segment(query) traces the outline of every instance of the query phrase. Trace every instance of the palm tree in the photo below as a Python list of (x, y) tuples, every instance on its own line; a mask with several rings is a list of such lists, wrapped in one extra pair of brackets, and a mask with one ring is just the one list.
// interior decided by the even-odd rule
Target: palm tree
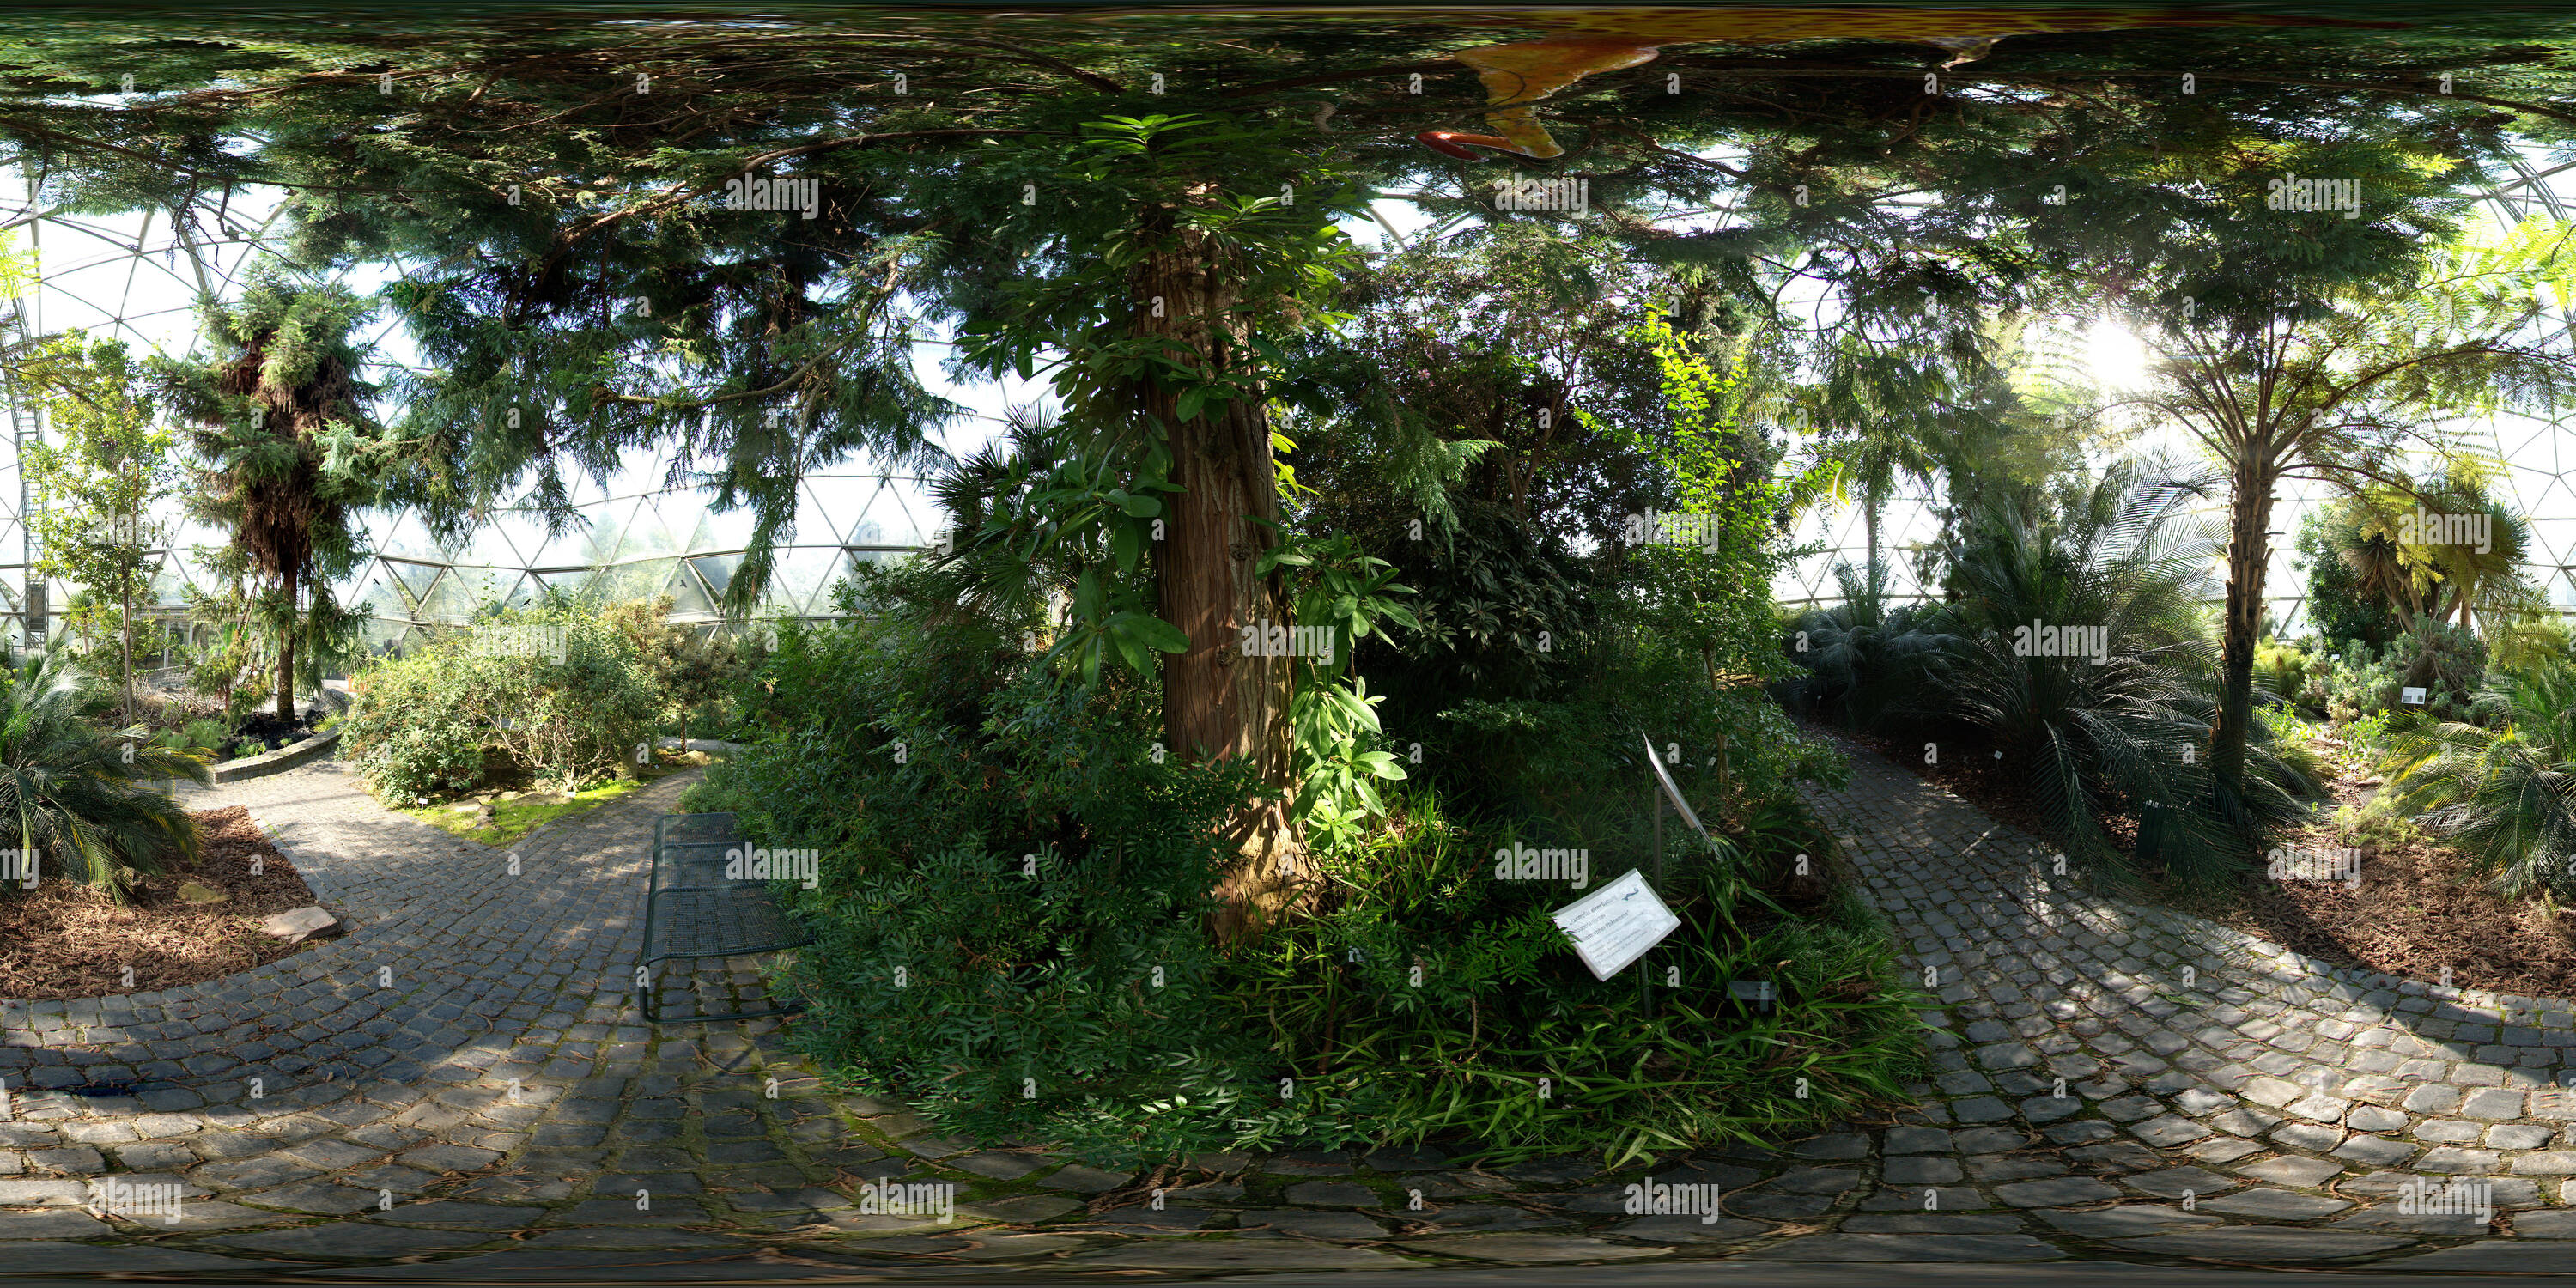
[(1922, 678), (1933, 657), (1954, 642), (1938, 628), (1942, 614), (1937, 606), (1913, 604), (1891, 605), (1885, 565), (1874, 565), (1865, 573), (1846, 561), (1833, 570), (1843, 595), (1840, 603), (1830, 608), (1810, 610), (1799, 618), (1791, 658), (1810, 672), (1803, 686), (1818, 713), (1847, 728), (1877, 732), (1893, 719), (1922, 718), (1931, 687)]
[(2560, 900), (2576, 898), (2576, 666), (2562, 657), (2519, 674), (2499, 673), (2496, 682), (2479, 695), (2479, 706), (2501, 714), (2493, 729), (2454, 721), (2397, 737), (2395, 796), (2403, 808), (2421, 812), (2424, 824), (2464, 847), (2501, 893), (2514, 898), (2544, 889)]
[(1827, 441), (1823, 451), (1842, 465), (1842, 485), (1858, 497), (1864, 523), (1866, 568), (1881, 567), (1880, 530), (1884, 511), (1903, 480), (1926, 486), (1947, 464), (1938, 445), (1946, 442), (1960, 378), (1953, 369), (1956, 355), (1944, 352), (1939, 342), (1918, 339), (1882, 344), (1853, 330), (1837, 336), (1824, 356), (1826, 375), (1822, 383), (1784, 392), (1779, 398), (1789, 415), (1804, 423), (1828, 428), (1849, 427), (1850, 437)]
[(2506, 502), (2490, 494), (2481, 471), (2458, 468), (2440, 489), (2428, 493), (2430, 508), (2441, 514), (2481, 519), (2488, 539), (2481, 542), (2448, 541), (2427, 543), (2430, 562), (2452, 592), (2459, 623), (2464, 629), (2473, 626), (2472, 613), (2485, 620), (2487, 634), (2494, 635), (2512, 621), (2550, 611), (2546, 597), (2522, 570), (2532, 546), (2532, 526)]
[[(2298, 815), (2315, 785), (2260, 745), (2252, 750), (2251, 790), (2237, 809), (2215, 794), (2205, 749), (2216, 704), (2217, 668), (2200, 617), (2219, 543), (2209, 528), (2186, 514), (2216, 483), (2182, 476), (2158, 462), (2131, 460), (2058, 505), (2036, 509), (2009, 496), (1995, 496), (1967, 519), (1949, 551), (1950, 629), (1958, 643), (1931, 667), (1932, 691), (1954, 717), (1985, 731), (2030, 783), (2045, 827), (2076, 862), (2116, 884), (2129, 878), (2099, 820), (2125, 803), (2142, 818), (2139, 858), (2160, 858), (2180, 878), (2215, 879), (2251, 853), (2250, 839), (2260, 827)], [(2058, 655), (2035, 636), (2034, 623), (2046, 628), (2092, 627), (2103, 635)]]
[(121, 898), (135, 871), (155, 871), (166, 854), (192, 859), (199, 849), (195, 823), (174, 799), (145, 785), (152, 781), (184, 778), (203, 784), (212, 776), (202, 760), (149, 744), (140, 729), (109, 730), (93, 718), (110, 703), (102, 687), (88, 675), (40, 654), (7, 669), (0, 691), (0, 827), (7, 828), (6, 842)]
[(382, 473), (405, 452), (419, 449), (381, 434), (363, 404), (376, 390), (358, 377), (370, 354), (349, 337), (371, 306), (341, 285), (302, 289), (272, 268), (255, 273), (237, 302), (201, 301), (202, 324), (219, 355), (211, 360), (162, 360), (155, 365), (159, 384), (179, 419), (194, 423), (193, 445), (207, 464), (190, 504), (197, 517), (231, 533), (225, 558), (268, 583), (260, 608), (276, 639), (276, 716), (282, 724), (294, 721), (293, 695), (299, 677), (316, 680), (322, 655), (343, 656), (353, 643), (359, 615), (336, 604), (328, 587), (353, 569), (363, 549), (354, 514), (377, 498)]
[(2183, 308), (2166, 315), (2158, 386), (2136, 399), (2152, 416), (2190, 432), (2226, 472), (2230, 507), (2222, 657), (2224, 685), (2212, 758), (2222, 792), (2246, 792), (2248, 749), (2253, 743), (2255, 650), (2261, 634), (2273, 512), (2284, 479), (2314, 477), (2356, 492), (2373, 484), (2412, 492), (2404, 467), (2409, 451), (2425, 446), (2456, 460), (2461, 446), (2438, 428), (2448, 417), (2503, 408), (2546, 409), (2576, 393), (2576, 359), (2528, 333), (2543, 289), (2576, 280), (2576, 229), (2534, 221), (2495, 246), (2451, 246), (2403, 266), (2404, 279), (2334, 286), (2303, 300), (2281, 299), (2228, 312)]

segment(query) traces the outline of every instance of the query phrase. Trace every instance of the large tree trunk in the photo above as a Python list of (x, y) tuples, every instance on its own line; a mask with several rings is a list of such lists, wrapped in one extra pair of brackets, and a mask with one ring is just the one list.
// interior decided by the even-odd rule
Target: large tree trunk
[(2268, 523), (2274, 504), (2274, 477), (2268, 464), (2269, 448), (2248, 448), (2232, 479), (2231, 526), (2222, 649), (2223, 679), (2219, 716), (2211, 757), (2212, 770), (2227, 805), (2243, 799), (2243, 782), (2250, 730), (2255, 653), (2261, 627), (2264, 585), (2268, 569)]
[(1873, 495), (1864, 498), (1865, 543), (1867, 563), (1865, 574), (1868, 584), (1874, 587), (1878, 578), (1879, 558), (1880, 499)]
[[(1209, 406), (1194, 420), (1182, 422), (1169, 393), (1140, 384), (1136, 401), (1165, 425), (1173, 461), (1171, 481), (1186, 490), (1166, 497), (1167, 530), (1158, 554), (1159, 614), (1187, 634), (1189, 649), (1162, 659), (1165, 734), (1170, 749), (1194, 761), (1250, 758), (1277, 795), (1234, 821), (1226, 838), (1239, 857), (1218, 889), (1226, 905), (1215, 931), (1227, 940), (1252, 932), (1294, 902), (1303, 886), (1303, 855), (1284, 812), (1290, 772), (1290, 658), (1244, 656), (1238, 646), (1242, 626), (1286, 621), (1287, 607), (1273, 582), (1255, 574), (1259, 556), (1276, 538), (1252, 519), (1278, 520), (1273, 459), (1265, 410), (1257, 398)], [(1185, 234), (1170, 249), (1150, 256), (1137, 273), (1138, 330), (1174, 338), (1207, 366), (1224, 371), (1244, 351), (1230, 321), (1234, 278), (1195, 236)]]
[(293, 720), (293, 688), (296, 628), (295, 613), (297, 588), (296, 567), (290, 563), (281, 571), (281, 586), (286, 608), (286, 616), (279, 638), (279, 654), (275, 712), (280, 719), (291, 727)]

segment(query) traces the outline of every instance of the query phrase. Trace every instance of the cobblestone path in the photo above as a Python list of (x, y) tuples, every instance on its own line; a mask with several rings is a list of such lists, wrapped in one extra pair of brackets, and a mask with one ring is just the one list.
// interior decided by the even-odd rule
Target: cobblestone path
[[(631, 993), (651, 817), (671, 810), (687, 775), (530, 835), (510, 857), (382, 810), (332, 762), (215, 790), (193, 805), (246, 804), (351, 933), (255, 971), (184, 990), (66, 1003), (0, 1003), (0, 1064), (14, 1113), (0, 1123), (0, 1273), (237, 1272), (269, 1276), (499, 1278), (605, 1271), (663, 1278), (812, 1278), (1090, 1271), (1226, 1272), (1739, 1259), (1810, 1262), (2118, 1260), (2392, 1270), (2576, 1272), (2576, 1193), (2576, 1110), (2552, 1089), (2576, 1036), (2571, 1005), (2342, 975), (2197, 920), (2050, 888), (2043, 847), (1907, 772), (1864, 754), (1848, 789), (1817, 796), (1917, 971), (1937, 970), (1936, 1077), (1904, 1124), (1668, 1162), (1655, 1179), (1724, 1187), (1724, 1217), (1625, 1217), (1621, 1175), (1573, 1158), (1474, 1172), (1430, 1152), (1201, 1157), (1154, 1208), (1135, 1181), (1032, 1152), (939, 1138), (899, 1106), (821, 1094), (808, 1070), (777, 1053), (771, 1023), (642, 1026)], [(955, 1184), (953, 1217), (863, 1215), (854, 1201), (863, 1178)], [(2490, 1179), (2496, 1218), (2396, 1215), (2401, 1183)], [(183, 1186), (178, 1222), (92, 1209), (92, 1180)], [(687, 983), (708, 1004), (757, 998), (757, 974), (713, 968)]]

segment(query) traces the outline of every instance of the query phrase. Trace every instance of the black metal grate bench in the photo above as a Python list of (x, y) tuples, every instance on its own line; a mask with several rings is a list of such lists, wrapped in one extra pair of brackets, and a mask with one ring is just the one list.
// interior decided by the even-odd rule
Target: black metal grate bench
[(656, 822), (646, 911), (642, 976), (638, 982), (642, 1012), (650, 1024), (747, 1020), (797, 1013), (803, 1007), (794, 1001), (762, 1010), (665, 1018), (660, 1011), (662, 990), (658, 967), (665, 962), (753, 955), (805, 946), (812, 941), (777, 903), (765, 881), (727, 880), (724, 875), (729, 852), (748, 848), (732, 813), (662, 815)]

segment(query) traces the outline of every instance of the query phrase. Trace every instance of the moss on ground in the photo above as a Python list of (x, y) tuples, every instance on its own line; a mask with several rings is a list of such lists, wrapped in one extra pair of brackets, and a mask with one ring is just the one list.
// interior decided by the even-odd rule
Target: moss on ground
[[(497, 787), (418, 807), (397, 807), (396, 812), (470, 840), (498, 848), (508, 847), (548, 823), (597, 808), (638, 791), (671, 774), (709, 762), (706, 753), (656, 752), (654, 766), (637, 768), (635, 777), (613, 779), (580, 790), (569, 797), (553, 791), (519, 791), (508, 800), (501, 797), (512, 789)], [(489, 825), (478, 825), (478, 812), (459, 812), (458, 805), (488, 803), (494, 813)]]

